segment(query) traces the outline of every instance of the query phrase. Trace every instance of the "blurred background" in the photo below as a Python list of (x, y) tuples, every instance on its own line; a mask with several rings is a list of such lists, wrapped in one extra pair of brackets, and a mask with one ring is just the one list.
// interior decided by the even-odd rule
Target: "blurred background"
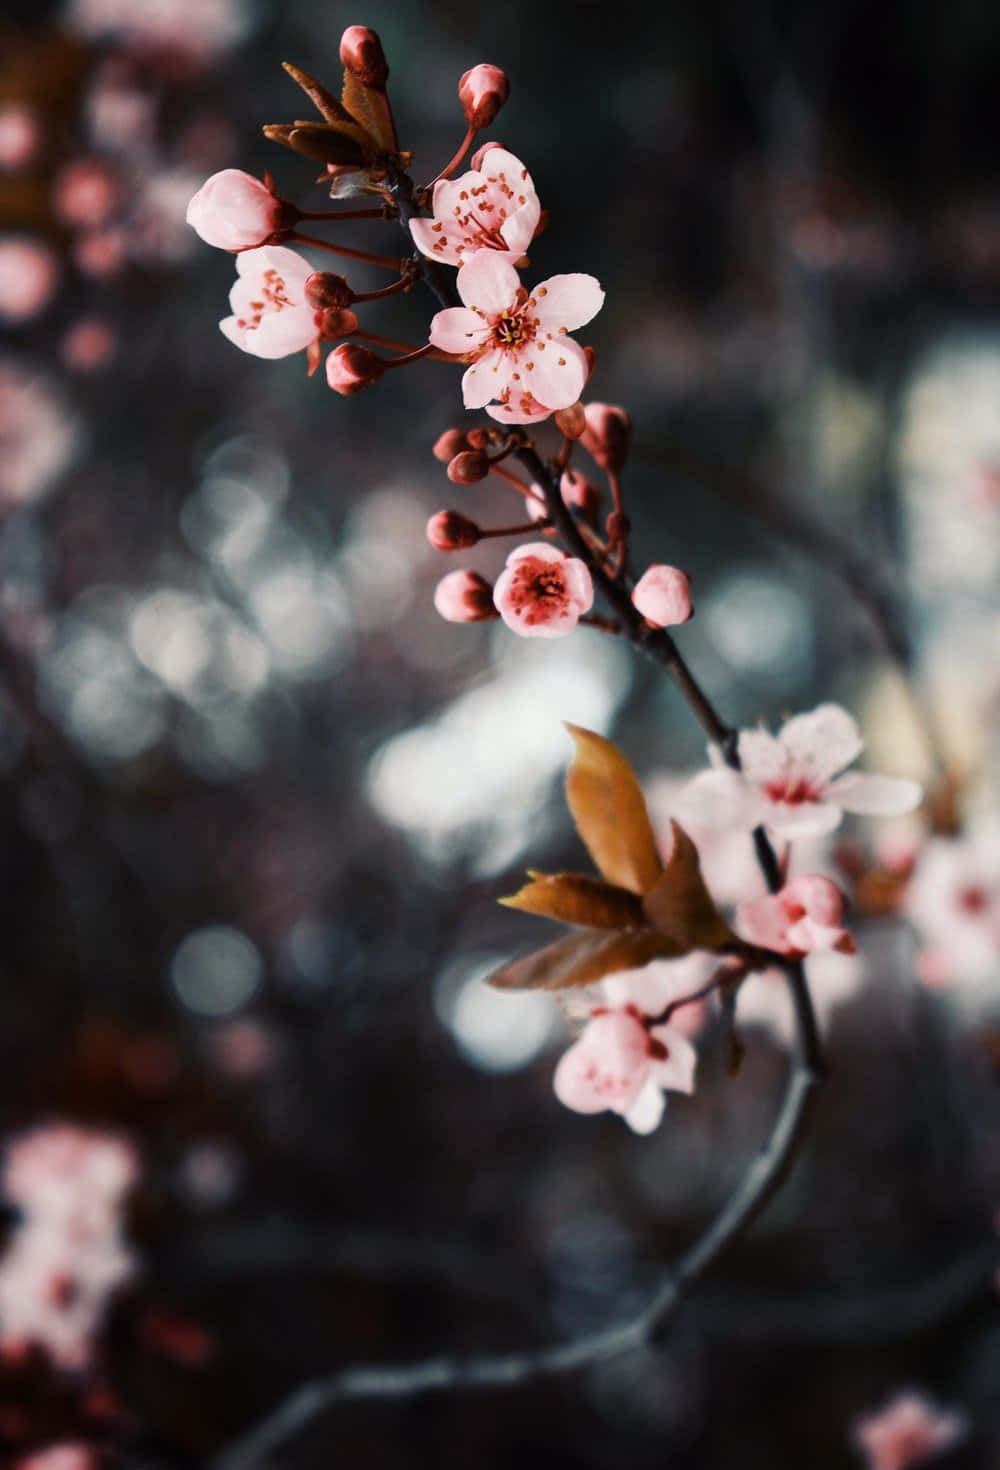
[[(531, 252), (537, 278), (569, 269), (599, 276), (608, 304), (586, 333), (600, 364), (591, 396), (627, 405), (636, 427), (625, 487), (638, 557), (689, 569), (698, 613), (679, 642), (726, 719), (743, 726), (838, 699), (859, 716), (873, 769), (924, 779), (931, 796), (918, 821), (845, 828), (814, 858), (850, 889), (862, 957), (810, 962), (832, 1066), (804, 1155), (779, 1198), (697, 1291), (659, 1347), (556, 1382), (333, 1410), (267, 1463), (275, 1467), (508, 1465), (524, 1457), (595, 1469), (862, 1465), (851, 1425), (907, 1386), (966, 1416), (971, 1431), (941, 1464), (1000, 1464), (994, 1216), (1000, 1203), (999, 1080), (1000, 208), (995, 145), (1000, 18), (989, 3), (675, 5), (370, 3), (362, 14), (296, 0), (74, 0), (8, 4), (0, 39), (0, 933), (0, 1124), (5, 1141), (58, 1121), (126, 1136), (140, 1161), (123, 1228), (135, 1266), (95, 1335), (86, 1370), (67, 1368), (41, 1345), (0, 1359), (0, 1456), (5, 1464), (61, 1439), (96, 1447), (110, 1466), (197, 1467), (304, 1379), (356, 1362), (539, 1344), (627, 1316), (727, 1195), (768, 1130), (786, 1069), (788, 1026), (778, 982), (757, 977), (739, 999), (746, 1062), (731, 1080), (715, 1023), (700, 1041), (700, 1086), (650, 1139), (561, 1109), (550, 1086), (565, 1027), (545, 998), (491, 993), (481, 977), (550, 930), (496, 905), (525, 869), (586, 866), (560, 796), (568, 719), (614, 736), (641, 774), (664, 832), (679, 782), (705, 760), (701, 735), (667, 679), (594, 630), (551, 643), (439, 620), (430, 598), (445, 565), (422, 528), (444, 504), (504, 525), (514, 493), (452, 486), (429, 452), (440, 431), (463, 421), (455, 370), (428, 362), (347, 401), (293, 359), (259, 362), (221, 338), (234, 264), (184, 225), (187, 199), (218, 168), (273, 169), (282, 193), (321, 210), (313, 165), (264, 141), (259, 125), (303, 112), (283, 58), (336, 85), (341, 29), (364, 22), (382, 34), (397, 120), (418, 180), (434, 176), (462, 137), (456, 78), (483, 59), (509, 71), (512, 97), (492, 133), (526, 161), (551, 222)], [(372, 306), (365, 325), (419, 344), (433, 305), (421, 292)], [(370, 226), (349, 241), (401, 251), (390, 226)], [(12, 1197), (2, 1222), (12, 1252), (22, 1219)], [(715, 850), (721, 892), (742, 860)], [(360, 266), (346, 273), (363, 290), (385, 279)], [(490, 575), (504, 554), (469, 557)]]

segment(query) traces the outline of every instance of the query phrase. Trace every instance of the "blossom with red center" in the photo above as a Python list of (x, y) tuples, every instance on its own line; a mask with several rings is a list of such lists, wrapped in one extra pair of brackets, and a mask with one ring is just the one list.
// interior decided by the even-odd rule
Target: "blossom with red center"
[(544, 542), (523, 545), (511, 553), (494, 587), (494, 603), (502, 619), (511, 629), (522, 636), (551, 638), (564, 636), (575, 627), (581, 615), (587, 612), (593, 603), (593, 586), (589, 571), (583, 562)]
[(709, 747), (714, 768), (697, 774), (684, 789), (677, 804), (680, 819), (697, 826), (754, 828), (762, 823), (787, 839), (828, 833), (839, 825), (844, 811), (875, 816), (898, 816), (916, 808), (923, 796), (919, 783), (911, 780), (856, 773), (841, 774), (858, 756), (864, 746), (856, 722), (846, 710), (831, 703), (789, 720), (776, 737), (761, 729), (740, 731), (738, 743), (740, 771), (729, 769), (717, 747)]
[(435, 185), (432, 200), (433, 219), (414, 218), (410, 223), (410, 232), (419, 251), (427, 257), (458, 266), (482, 249), (509, 255), (512, 264), (526, 252), (539, 224), (540, 206), (531, 177), (521, 161), (502, 147), (494, 147), (483, 157), (480, 170), (470, 170), (455, 180), (439, 180)]
[(940, 1411), (920, 1393), (911, 1390), (901, 1392), (878, 1413), (861, 1418), (854, 1426), (853, 1438), (867, 1456), (868, 1470), (901, 1470), (923, 1463), (958, 1442), (967, 1433), (967, 1420), (962, 1413)]
[(220, 322), (220, 329), (227, 338), (244, 351), (263, 358), (278, 358), (304, 350), (319, 337), (318, 313), (306, 297), (306, 280), (313, 274), (313, 267), (295, 251), (282, 246), (265, 246), (242, 252), (236, 259), (238, 278), (230, 294), (231, 315)]
[(285, 212), (282, 203), (265, 183), (242, 170), (226, 169), (212, 175), (191, 198), (186, 210), (186, 221), (207, 244), (231, 251), (240, 251), (263, 245), (281, 226)]
[(584, 352), (567, 334), (586, 323), (602, 308), (604, 294), (595, 278), (582, 273), (553, 276), (528, 293), (508, 258), (494, 250), (480, 250), (459, 270), (456, 285), (464, 306), (439, 311), (431, 322), (430, 341), (435, 348), (465, 358), (469, 364), (462, 381), (465, 408), (476, 409), (499, 399), (507, 422), (528, 422), (575, 403), (586, 380), (587, 368)]
[(844, 905), (843, 896), (835, 884), (821, 875), (803, 874), (789, 881), (778, 893), (764, 896), (738, 906), (736, 916), (738, 932), (751, 943), (784, 954), (800, 958), (815, 950), (831, 950), (848, 954), (855, 953), (856, 944), (849, 932), (841, 927)]
[(970, 987), (983, 986), (984, 994), (991, 993), (1000, 965), (1000, 824), (991, 820), (958, 837), (933, 837), (920, 853), (905, 897), (905, 913), (920, 934), (923, 946), (919, 969), (922, 978), (945, 984), (956, 982)]
[[(610, 975), (584, 992), (567, 993), (567, 1012), (588, 1017), (581, 1035), (558, 1062), (553, 1080), (555, 1095), (566, 1106), (580, 1113), (595, 1113), (607, 1110), (620, 1114), (635, 1132), (646, 1134), (657, 1128), (665, 1109), (664, 1091), (693, 1092), (697, 1057), (693, 1046), (677, 1023), (656, 1023), (655, 1018), (671, 1003), (689, 997), (702, 987), (712, 966), (709, 956), (695, 953), (676, 961), (658, 961), (641, 969)], [(687, 1006), (677, 1013), (680, 1021)]]

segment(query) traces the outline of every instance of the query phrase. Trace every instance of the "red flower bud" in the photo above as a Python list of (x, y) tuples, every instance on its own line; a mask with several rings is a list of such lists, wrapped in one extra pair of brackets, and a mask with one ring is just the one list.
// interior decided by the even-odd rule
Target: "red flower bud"
[(584, 447), (600, 467), (613, 474), (617, 474), (625, 463), (631, 434), (631, 421), (627, 412), (618, 406), (592, 402), (585, 407), (586, 428), (580, 439)]
[(489, 459), (483, 450), (468, 450), (458, 454), (448, 463), (447, 476), (453, 482), (459, 484), (471, 484), (483, 480), (489, 472)]
[(336, 340), (353, 334), (358, 330), (359, 322), (355, 313), (347, 309), (330, 309), (320, 313), (318, 321), (320, 336), (325, 340)]
[(477, 572), (464, 569), (454, 571), (442, 578), (435, 589), (434, 604), (437, 611), (446, 620), (456, 622), (470, 622), (493, 619), (499, 616), (494, 604), (492, 586)]
[(466, 432), (455, 428), (444, 431), (438, 438), (433, 447), (434, 457), (442, 463), (448, 463), (468, 447)]
[(476, 544), (480, 538), (480, 528), (467, 517), (455, 510), (442, 510), (430, 518), (426, 527), (427, 539), (435, 549), (443, 552), (467, 548)]
[(340, 43), (340, 59), (345, 68), (365, 86), (378, 91), (385, 91), (389, 70), (380, 39), (372, 28), (357, 25), (346, 28)]
[(316, 271), (307, 278), (305, 284), (305, 293), (308, 303), (318, 310), (335, 310), (350, 306), (355, 298), (355, 294), (344, 277), (331, 272)]
[(470, 127), (478, 130), (491, 124), (509, 96), (509, 80), (501, 69), (489, 64), (480, 64), (465, 72), (459, 81), (458, 96)]
[(386, 365), (384, 361), (365, 347), (351, 343), (345, 343), (329, 354), (326, 363), (327, 384), (336, 392), (350, 396), (377, 382), (385, 370)]

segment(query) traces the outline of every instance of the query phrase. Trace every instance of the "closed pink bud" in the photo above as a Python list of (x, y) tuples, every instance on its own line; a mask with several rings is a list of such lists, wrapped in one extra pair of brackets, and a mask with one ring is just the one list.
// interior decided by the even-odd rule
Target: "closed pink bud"
[(489, 472), (489, 458), (483, 450), (468, 450), (460, 453), (453, 458), (448, 465), (447, 472), (448, 477), (454, 484), (471, 484), (483, 480)]
[(430, 518), (426, 527), (427, 539), (434, 548), (440, 551), (449, 551), (468, 548), (476, 544), (480, 538), (480, 528), (467, 517), (455, 510), (442, 510)]
[(438, 461), (447, 464), (468, 447), (466, 433), (461, 430), (452, 428), (443, 432), (436, 441), (433, 447), (433, 454)]
[(480, 64), (465, 72), (459, 80), (458, 95), (470, 127), (477, 130), (489, 126), (493, 121), (509, 96), (509, 80), (502, 70), (490, 64)]
[(326, 373), (328, 385), (336, 392), (348, 396), (355, 394), (377, 382), (385, 370), (385, 362), (365, 347), (351, 343), (345, 343), (330, 353), (326, 362)]
[(499, 616), (493, 603), (493, 588), (478, 572), (464, 569), (451, 572), (438, 582), (434, 595), (434, 605), (439, 614), (446, 620), (454, 622), (472, 622), (493, 619)]
[(467, 441), (470, 448), (478, 450), (486, 449), (490, 443), (492, 431), (479, 427), (467, 431)]
[(380, 39), (376, 32), (368, 27), (355, 25), (346, 29), (342, 36), (340, 44), (340, 59), (345, 68), (367, 87), (384, 92), (389, 71)]
[(240, 170), (226, 169), (211, 176), (193, 197), (187, 207), (186, 220), (206, 243), (226, 250), (237, 251), (258, 247), (270, 242), (275, 234), (290, 226), (289, 211), (262, 181)]
[(359, 321), (355, 313), (347, 308), (342, 309), (329, 309), (319, 314), (318, 319), (319, 336), (324, 340), (337, 340), (351, 335), (358, 331)]
[(634, 588), (632, 594), (632, 603), (647, 621), (657, 627), (665, 627), (681, 624), (689, 620), (693, 614), (689, 576), (684, 572), (670, 565), (656, 564), (647, 569)]
[(585, 520), (596, 530), (598, 524), (603, 494), (598, 486), (578, 472), (566, 470), (562, 475), (560, 485), (563, 500), (567, 505), (579, 510)]
[(333, 310), (349, 307), (355, 299), (355, 294), (344, 277), (334, 273), (323, 271), (316, 271), (308, 277), (305, 283), (305, 293), (308, 303), (318, 310)]
[(618, 406), (601, 403), (590, 403), (584, 408), (586, 427), (581, 439), (583, 446), (601, 468), (616, 475), (623, 466), (627, 455), (631, 433), (631, 421), (627, 412)]

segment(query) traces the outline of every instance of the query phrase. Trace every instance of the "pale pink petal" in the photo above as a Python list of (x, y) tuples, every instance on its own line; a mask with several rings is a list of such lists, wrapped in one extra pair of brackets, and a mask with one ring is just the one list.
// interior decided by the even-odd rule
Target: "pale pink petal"
[(479, 251), (459, 270), (456, 280), (457, 289), (465, 306), (491, 317), (501, 314), (513, 305), (520, 282), (517, 272), (504, 255), (493, 251)]
[(560, 1059), (553, 1078), (554, 1090), (560, 1101), (576, 1111), (587, 1113), (609, 1109), (622, 1113), (635, 1101), (648, 1075), (649, 1067), (646, 1031), (635, 1018), (623, 1012), (608, 1012), (590, 1020), (579, 1038)]
[(446, 308), (433, 317), (430, 325), (429, 340), (432, 345), (442, 351), (458, 355), (466, 355), (479, 347), (489, 330), (483, 319), (465, 307)]
[(506, 560), (506, 565), (511, 566), (527, 558), (532, 558), (545, 562), (567, 562), (571, 560), (564, 551), (546, 542), (537, 542), (523, 544), (510, 552)]
[(738, 742), (738, 751), (742, 773), (751, 783), (763, 785), (782, 778), (788, 770), (788, 754), (781, 742), (764, 729), (753, 728), (740, 731)]
[(255, 249), (241, 252), (236, 258), (236, 268), (239, 276), (261, 276), (265, 270), (272, 269), (278, 271), (289, 289), (298, 288), (293, 294), (304, 297), (304, 288), (307, 278), (314, 273), (315, 267), (307, 260), (292, 249), (282, 246), (264, 246)]
[(646, 1081), (633, 1103), (623, 1111), (624, 1120), (635, 1134), (646, 1135), (652, 1133), (660, 1125), (666, 1106), (666, 1099), (661, 1088), (651, 1075)]
[(787, 945), (789, 918), (778, 896), (768, 894), (737, 906), (735, 920), (737, 932), (750, 943), (780, 953), (786, 952)]
[(524, 254), (530, 245), (537, 228), (541, 212), (539, 200), (535, 196), (511, 214), (500, 227), (500, 232), (513, 254), (518, 257)]
[(526, 348), (523, 354), (523, 368), (518, 364), (525, 381), (529, 382), (534, 395), (553, 409), (565, 408), (577, 401), (587, 378), (586, 358), (581, 348), (568, 337), (554, 337), (544, 333)]
[(829, 703), (819, 706), (813, 711), (793, 717), (780, 730), (778, 740), (795, 759), (796, 767), (818, 782), (824, 782), (855, 760), (862, 750), (864, 744), (855, 721), (848, 711), (837, 705)]
[(838, 806), (824, 802), (806, 802), (786, 803), (764, 799), (758, 820), (787, 840), (822, 835), (832, 831), (839, 826), (842, 819), (842, 809)]
[(659, 1043), (666, 1048), (667, 1058), (654, 1058), (651, 1063), (651, 1076), (660, 1088), (690, 1094), (694, 1091), (694, 1080), (698, 1054), (688, 1039), (672, 1025), (662, 1025), (651, 1028), (649, 1034), (652, 1040)]
[(753, 828), (761, 819), (765, 804), (759, 793), (736, 772), (725, 767), (699, 772), (679, 793), (676, 804), (676, 815), (683, 824), (713, 828)]
[(633, 1004), (644, 1016), (656, 1016), (668, 1005), (691, 996), (707, 982), (716, 964), (716, 958), (703, 951), (695, 951), (679, 959), (654, 961), (640, 968), (617, 972), (603, 978), (603, 1003), (619, 1009)]
[(420, 254), (452, 264), (458, 263), (451, 232), (438, 221), (422, 218), (414, 218), (409, 223), (410, 235)]
[(522, 424), (539, 422), (551, 416), (553, 410), (545, 405), (540, 404), (529, 394), (521, 394), (511, 398), (507, 403), (496, 403), (485, 405), (485, 411), (491, 417), (500, 423)]
[(304, 350), (318, 336), (314, 312), (304, 308), (300, 310), (266, 314), (257, 330), (249, 333), (247, 350), (263, 358), (278, 358)]
[(907, 813), (919, 806), (923, 798), (922, 788), (917, 781), (884, 776), (851, 773), (825, 785), (823, 794), (851, 813), (876, 816), (895, 816)]
[(536, 286), (532, 292), (535, 314), (542, 325), (555, 333), (560, 327), (570, 331), (587, 324), (600, 310), (606, 297), (596, 278), (587, 274), (571, 273), (554, 276)]
[(493, 399), (499, 397), (506, 385), (509, 374), (509, 365), (500, 349), (485, 354), (467, 369), (462, 378), (463, 405), (468, 409), (482, 408)]
[(830, 950), (846, 954), (856, 953), (856, 944), (849, 932), (841, 927), (821, 923), (809, 915), (806, 915), (788, 927), (786, 939), (791, 950), (800, 954)]

